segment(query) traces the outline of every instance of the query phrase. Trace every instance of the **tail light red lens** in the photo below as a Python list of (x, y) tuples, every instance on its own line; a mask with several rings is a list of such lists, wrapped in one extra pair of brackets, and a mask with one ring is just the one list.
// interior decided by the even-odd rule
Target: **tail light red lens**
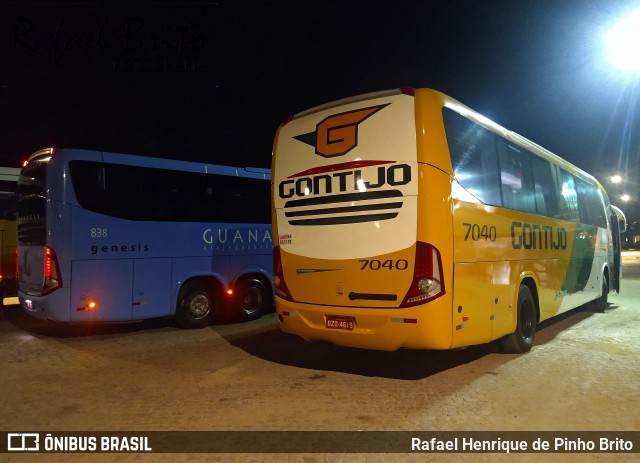
[(273, 253), (274, 275), (273, 279), (275, 290), (276, 295), (283, 299), (290, 301), (294, 301), (289, 291), (284, 278), (282, 264), (281, 260), (280, 247), (276, 245), (273, 249)]
[(46, 246), (44, 249), (44, 273), (43, 294), (46, 294), (56, 290), (62, 287), (62, 283), (56, 254), (50, 247)]
[(422, 242), (416, 242), (416, 250), (414, 274), (412, 283), (400, 306), (403, 307), (409, 307), (425, 303), (435, 299), (445, 294), (441, 259), (439, 251), (430, 244)]

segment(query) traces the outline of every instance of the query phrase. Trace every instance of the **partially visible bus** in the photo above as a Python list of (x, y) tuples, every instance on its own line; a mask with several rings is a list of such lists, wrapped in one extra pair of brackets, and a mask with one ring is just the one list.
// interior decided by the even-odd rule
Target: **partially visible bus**
[(64, 322), (122, 321), (175, 315), (179, 324), (187, 328), (205, 327), (226, 307), (247, 319), (258, 317), (272, 308), (272, 245), (269, 201), (270, 173), (268, 169), (248, 169), (95, 151), (50, 148), (34, 153), (22, 170), (19, 181), (17, 215), (19, 301), (28, 313), (41, 318)]
[(309, 340), (325, 340), (339, 345), (386, 350), (405, 348), (450, 349), (498, 340), (505, 352), (523, 353), (532, 347), (538, 322), (592, 301), (603, 311), (610, 291), (619, 289), (619, 240), (613, 240), (611, 221), (615, 214), (601, 185), (590, 175), (534, 143), (494, 123), (448, 96), (430, 89), (405, 89), (370, 94), (327, 104), (296, 115), (284, 122), (276, 134), (272, 164), (272, 178), (276, 309), (281, 329)]
[(16, 270), (16, 259), (15, 255), (17, 242), (16, 237), (16, 187), (20, 170), (19, 168), (5, 167), (0, 167), (0, 306), (3, 302), (3, 298), (17, 296), (17, 291), (15, 278)]

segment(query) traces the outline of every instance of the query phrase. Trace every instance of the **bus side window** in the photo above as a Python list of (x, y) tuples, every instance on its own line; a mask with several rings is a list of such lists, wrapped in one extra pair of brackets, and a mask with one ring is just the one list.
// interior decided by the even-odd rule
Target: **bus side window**
[(447, 108), (443, 109), (443, 117), (452, 165), (455, 178), (463, 188), (484, 203), (501, 207), (502, 203), (500, 193), (498, 164), (496, 156), (495, 143), (497, 136), (490, 131)]
[(531, 172), (531, 156), (529, 152), (521, 148), (513, 146), (500, 140), (498, 143), (498, 155), (499, 159), (503, 202), (504, 207), (527, 212), (536, 212), (534, 183)]
[(595, 185), (586, 182), (576, 177), (575, 181), (579, 208), (580, 222), (583, 223), (597, 226), (601, 228), (607, 228), (607, 218), (601, 194), (599, 188)]
[(577, 194), (574, 181), (574, 177), (569, 173), (559, 168), (560, 174), (560, 204), (561, 208), (559, 212), (559, 218), (575, 222), (579, 222), (579, 215)]
[(557, 217), (559, 208), (556, 176), (554, 175), (556, 172), (555, 166), (543, 159), (536, 156), (532, 156), (532, 163), (537, 214), (553, 217)]

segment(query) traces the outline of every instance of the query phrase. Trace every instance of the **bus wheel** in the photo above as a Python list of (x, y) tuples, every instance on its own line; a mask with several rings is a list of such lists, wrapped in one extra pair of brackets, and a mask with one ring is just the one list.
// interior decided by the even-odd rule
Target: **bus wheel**
[(537, 321), (535, 303), (531, 294), (529, 287), (525, 285), (521, 285), (518, 292), (517, 313), (517, 324), (515, 332), (501, 339), (501, 346), (504, 353), (524, 353), (530, 350), (534, 343)]
[(245, 277), (236, 284), (236, 305), (235, 303), (236, 314), (244, 320), (251, 320), (259, 318), (267, 312), (271, 302), (271, 289), (266, 286), (260, 279), (252, 277)]
[(603, 273), (602, 280), (602, 295), (593, 302), (594, 307), (596, 312), (603, 313), (607, 307), (608, 303), (608, 296), (609, 288), (608, 281), (605, 275)]
[(218, 300), (213, 295), (213, 286), (209, 283), (196, 280), (185, 283), (180, 292), (177, 305), (175, 318), (179, 325), (184, 328), (202, 328), (211, 324), (214, 315), (218, 308)]

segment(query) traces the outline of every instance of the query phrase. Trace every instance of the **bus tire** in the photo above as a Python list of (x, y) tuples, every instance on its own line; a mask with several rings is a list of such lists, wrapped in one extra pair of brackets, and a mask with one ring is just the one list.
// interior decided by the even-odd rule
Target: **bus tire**
[(518, 292), (517, 313), (517, 323), (516, 330), (512, 333), (502, 338), (500, 344), (503, 352), (508, 353), (524, 353), (529, 351), (533, 347), (537, 323), (536, 306), (529, 287), (525, 285), (521, 285)]
[(606, 275), (603, 274), (602, 279), (602, 295), (593, 302), (593, 305), (596, 312), (600, 313), (604, 313), (608, 305), (608, 300), (609, 286), (608, 281)]
[(234, 304), (235, 314), (243, 320), (253, 320), (261, 317), (267, 312), (271, 304), (272, 298), (271, 288), (266, 285), (261, 279), (254, 277), (244, 277), (235, 285), (236, 295), (236, 303)]
[(175, 318), (177, 322), (181, 327), (189, 329), (200, 328), (208, 326), (212, 323), (213, 317), (218, 310), (219, 298), (215, 297), (214, 285), (203, 280), (193, 280), (184, 284), (180, 291), (177, 304)]

